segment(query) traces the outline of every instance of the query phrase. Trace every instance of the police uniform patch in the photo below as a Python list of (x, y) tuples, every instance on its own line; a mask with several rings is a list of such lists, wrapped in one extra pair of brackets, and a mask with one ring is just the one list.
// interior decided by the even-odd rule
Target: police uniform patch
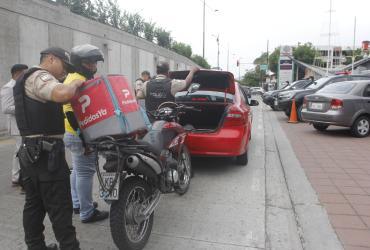
[(44, 73), (46, 74), (42, 74), (40, 77), (41, 80), (45, 82), (51, 80), (52, 80), (52, 78), (50, 74)]

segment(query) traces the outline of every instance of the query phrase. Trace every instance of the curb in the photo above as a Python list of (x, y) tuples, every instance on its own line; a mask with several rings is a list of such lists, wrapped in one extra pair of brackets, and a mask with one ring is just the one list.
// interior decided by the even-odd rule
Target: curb
[(300, 164), (288, 139), (281, 127), (275, 115), (271, 112), (267, 114), (273, 129), (273, 134), (275, 138), (275, 142), (282, 166), (284, 171), (285, 179), (296, 218), (297, 225), (300, 230), (300, 236), (302, 243), (304, 249), (311, 250), (325, 249), (326, 250), (341, 250), (343, 247), (330, 223), (326, 210), (321, 204), (315, 192), (306, 176), (304, 171)]

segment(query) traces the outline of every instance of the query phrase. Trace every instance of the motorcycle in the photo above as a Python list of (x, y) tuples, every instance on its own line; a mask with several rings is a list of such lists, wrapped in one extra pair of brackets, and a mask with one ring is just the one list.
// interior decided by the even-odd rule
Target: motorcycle
[(181, 196), (188, 191), (192, 174), (190, 155), (185, 143), (187, 131), (192, 129), (192, 125), (183, 127), (178, 123), (180, 115), (187, 110), (197, 110), (195, 108), (170, 102), (166, 102), (159, 106), (156, 111), (150, 114), (155, 120), (150, 131), (142, 138), (139, 132), (130, 135), (122, 138), (105, 137), (96, 142), (93, 146), (97, 155), (102, 156), (107, 160), (103, 167), (105, 172), (101, 171), (97, 161), (97, 173), (100, 184), (100, 195), (107, 202), (111, 204), (110, 211), (110, 225), (111, 233), (114, 243), (119, 249), (132, 250), (143, 249), (149, 238), (153, 224), (154, 211), (158, 205), (162, 194), (175, 192)]

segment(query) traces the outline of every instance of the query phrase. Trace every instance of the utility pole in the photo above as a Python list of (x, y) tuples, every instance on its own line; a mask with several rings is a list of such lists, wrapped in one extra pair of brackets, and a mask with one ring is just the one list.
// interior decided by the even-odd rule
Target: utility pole
[(229, 44), (228, 42), (227, 56), (227, 71), (229, 71)]
[(333, 61), (331, 59), (331, 63), (330, 62), (331, 57), (331, 30), (332, 14), (332, 0), (330, 0), (330, 4), (329, 17), (329, 24), (328, 45), (328, 52), (327, 59), (326, 76), (330, 75), (329, 74), (329, 62), (331, 64), (332, 65), (330, 67), (332, 68)]
[(217, 63), (218, 71), (220, 69), (219, 60), (220, 53), (219, 48), (219, 35), (217, 35), (217, 41), (216, 39), (218, 48), (217, 57)]
[(205, 9), (206, 5), (205, 0), (203, 0), (203, 52), (202, 56), (203, 54), (203, 60), (205, 57)]
[(353, 45), (352, 60), (352, 75), (354, 71), (355, 53), (355, 49), (356, 35), (356, 17), (355, 15), (354, 24), (354, 32)]

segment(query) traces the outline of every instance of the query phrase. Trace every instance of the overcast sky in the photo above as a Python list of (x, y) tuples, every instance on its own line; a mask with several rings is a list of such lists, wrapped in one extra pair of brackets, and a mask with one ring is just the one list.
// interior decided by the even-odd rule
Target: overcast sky
[[(227, 67), (227, 48), (229, 43), (230, 51), (229, 68), (237, 77), (238, 71), (235, 60), (240, 57), (242, 63), (250, 63), (263, 52), (266, 51), (266, 42), (270, 40), (270, 51), (280, 45), (295, 45), (299, 42), (311, 42), (315, 45), (328, 45), (330, 0), (268, 0), (206, 0), (206, 39), (205, 54), (206, 58), (212, 66), (217, 66), (217, 45), (215, 36), (220, 35), (220, 65), (225, 71)], [(192, 45), (193, 53), (202, 55), (202, 32), (203, 0), (118, 0), (121, 8), (131, 12), (138, 12), (147, 20), (151, 20), (160, 26), (170, 31), (176, 41), (182, 42)], [(332, 30), (333, 34), (332, 41), (333, 45), (344, 46), (353, 46), (354, 17), (357, 17), (356, 45), (361, 47), (361, 41), (370, 39), (370, 0), (353, 0), (349, 1), (337, 0), (332, 0), (333, 11), (332, 16)], [(242, 66), (242, 71), (251, 66), (246, 64)], [(215, 9), (220, 10), (215, 13)]]

